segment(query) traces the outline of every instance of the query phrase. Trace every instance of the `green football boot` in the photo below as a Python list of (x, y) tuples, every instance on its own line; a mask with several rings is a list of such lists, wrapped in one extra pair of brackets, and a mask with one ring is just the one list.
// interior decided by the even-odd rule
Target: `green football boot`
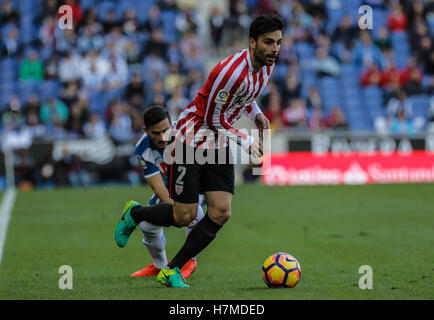
[(184, 279), (180, 270), (177, 266), (173, 269), (167, 268), (169, 267), (163, 267), (157, 276), (157, 280), (163, 285), (168, 286), (166, 287), (181, 288), (186, 288), (190, 287), (190, 286), (184, 283)]
[(135, 229), (137, 225), (132, 218), (130, 214), (131, 213), (131, 209), (135, 207), (140, 205), (138, 202), (131, 200), (126, 203), (126, 204), (123, 210), (123, 214), (121, 219), (116, 227), (115, 232), (115, 241), (119, 247), (125, 247), (132, 233)]

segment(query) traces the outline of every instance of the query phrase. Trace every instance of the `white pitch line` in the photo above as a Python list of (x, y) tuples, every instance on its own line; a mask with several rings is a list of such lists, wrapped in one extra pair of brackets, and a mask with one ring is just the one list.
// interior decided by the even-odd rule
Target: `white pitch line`
[(0, 208), (0, 265), (1, 265), (3, 250), (6, 238), (6, 235), (9, 222), (11, 213), (15, 200), (17, 192), (15, 188), (10, 188), (12, 189), (7, 189), (3, 197)]

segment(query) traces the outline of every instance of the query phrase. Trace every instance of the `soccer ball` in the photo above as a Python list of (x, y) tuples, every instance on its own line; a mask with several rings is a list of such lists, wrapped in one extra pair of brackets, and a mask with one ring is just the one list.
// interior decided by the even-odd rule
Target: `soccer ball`
[(268, 287), (273, 288), (291, 288), (295, 286), (299, 281), (301, 276), (301, 269), (300, 265), (296, 259), (291, 255), (287, 253), (278, 252), (272, 255), (266, 259), (262, 267), (262, 276), (265, 283)]

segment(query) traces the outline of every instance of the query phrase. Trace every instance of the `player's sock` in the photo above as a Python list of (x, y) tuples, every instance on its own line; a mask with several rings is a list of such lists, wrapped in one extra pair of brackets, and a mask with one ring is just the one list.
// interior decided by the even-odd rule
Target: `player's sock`
[(132, 209), (130, 214), (135, 223), (139, 224), (140, 222), (145, 221), (158, 226), (162, 226), (167, 227), (172, 226), (176, 226), (173, 213), (173, 204), (163, 202), (158, 204), (150, 206), (137, 206)]
[(165, 248), (165, 241), (164, 232), (162, 227), (153, 225), (143, 220), (139, 225), (144, 235), (143, 242), (147, 248), (150, 254), (153, 259), (153, 264), (156, 268), (161, 269), (167, 265), (167, 260)]
[[(193, 229), (204, 216), (204, 214), (202, 206), (199, 204), (197, 212), (197, 216), (192, 226), (190, 228), (190, 225), (185, 227), (185, 237), (187, 238), (192, 229)], [(196, 259), (196, 256), (192, 258), (192, 259)]]
[(220, 225), (211, 220), (207, 213), (191, 231), (188, 236), (183, 246), (176, 255), (172, 261), (167, 266), (173, 269), (174, 267), (182, 268), (185, 263), (200, 252), (211, 243), (214, 238), (221, 227)]

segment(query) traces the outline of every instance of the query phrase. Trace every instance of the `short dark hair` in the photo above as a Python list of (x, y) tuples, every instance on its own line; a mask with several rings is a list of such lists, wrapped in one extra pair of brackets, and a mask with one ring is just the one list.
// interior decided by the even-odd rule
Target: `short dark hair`
[(151, 106), (144, 111), (143, 115), (144, 125), (147, 129), (156, 124), (167, 118), (168, 118), (170, 122), (170, 116), (168, 111), (166, 107), (160, 106)]
[(250, 37), (256, 40), (262, 35), (266, 33), (273, 32), (277, 30), (283, 30), (284, 24), (280, 16), (273, 14), (265, 14), (267, 15), (256, 16), (250, 25), (249, 32), (249, 37)]

